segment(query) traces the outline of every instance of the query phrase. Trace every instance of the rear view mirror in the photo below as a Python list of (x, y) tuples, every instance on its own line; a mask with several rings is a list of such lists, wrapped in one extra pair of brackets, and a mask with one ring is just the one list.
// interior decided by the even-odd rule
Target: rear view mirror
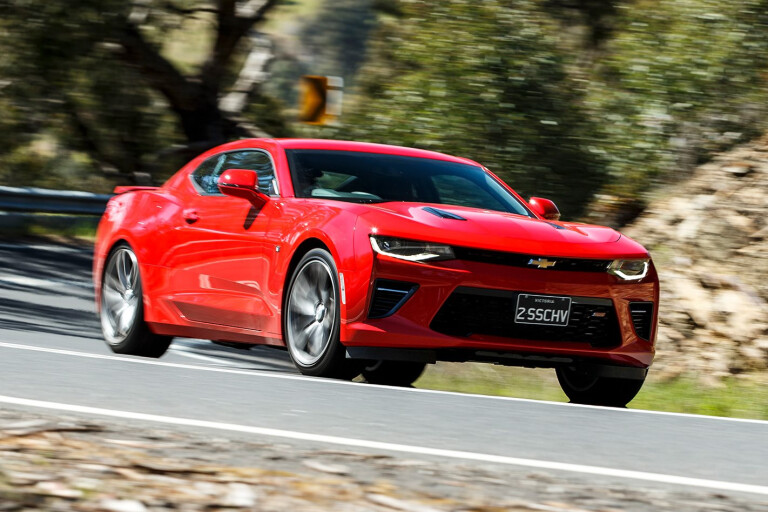
[(547, 220), (555, 221), (560, 219), (560, 213), (558, 208), (551, 200), (537, 197), (531, 197), (528, 202), (532, 210), (538, 215)]
[(221, 192), (226, 195), (246, 199), (259, 209), (269, 200), (268, 196), (259, 191), (258, 184), (258, 177), (256, 171), (245, 169), (230, 169), (223, 172), (218, 179), (218, 187)]

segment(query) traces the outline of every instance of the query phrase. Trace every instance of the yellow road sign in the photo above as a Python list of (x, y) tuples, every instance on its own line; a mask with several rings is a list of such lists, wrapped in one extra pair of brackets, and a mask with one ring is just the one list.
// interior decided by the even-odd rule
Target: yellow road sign
[(306, 75), (301, 78), (300, 86), (301, 98), (300, 96), (301, 106), (298, 120), (308, 124), (322, 125), (331, 123), (337, 119), (341, 114), (343, 79), (339, 77), (310, 75)]

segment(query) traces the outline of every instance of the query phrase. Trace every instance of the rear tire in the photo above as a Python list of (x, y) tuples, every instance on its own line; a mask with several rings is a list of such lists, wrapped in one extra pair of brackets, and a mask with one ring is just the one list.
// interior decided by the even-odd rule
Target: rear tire
[(136, 255), (127, 244), (120, 244), (113, 249), (107, 259), (102, 277), (100, 311), (101, 325), (105, 340), (112, 351), (116, 353), (158, 358), (166, 352), (172, 341), (172, 337), (158, 335), (152, 332), (144, 320), (142, 286), (139, 265)]
[(404, 361), (375, 361), (363, 369), (362, 373), (368, 383), (402, 387), (407, 387), (412, 385), (423, 373), (427, 363), (422, 362)]
[(573, 403), (589, 405), (596, 405), (614, 407), (624, 407), (635, 397), (642, 387), (645, 379), (610, 378), (598, 376), (596, 372), (577, 367), (561, 367), (556, 369), (557, 378), (563, 391)]
[(340, 342), (340, 298), (336, 264), (328, 251), (319, 248), (308, 251), (299, 262), (291, 278), (285, 297), (283, 312), (283, 330), (285, 342), (291, 359), (298, 370), (306, 375), (350, 380), (360, 374), (360, 366), (358, 362), (346, 359), (344, 346)]

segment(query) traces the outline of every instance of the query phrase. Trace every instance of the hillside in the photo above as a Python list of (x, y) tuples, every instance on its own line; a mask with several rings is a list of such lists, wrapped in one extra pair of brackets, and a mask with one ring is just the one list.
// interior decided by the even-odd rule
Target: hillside
[(664, 197), (657, 200), (624, 232), (649, 248), (660, 272), (661, 288), (660, 325), (654, 374), (669, 377), (692, 372), (707, 380), (715, 380), (726, 375), (767, 370), (768, 363), (768, 239), (768, 136), (722, 154), (698, 168), (689, 180), (670, 189)]

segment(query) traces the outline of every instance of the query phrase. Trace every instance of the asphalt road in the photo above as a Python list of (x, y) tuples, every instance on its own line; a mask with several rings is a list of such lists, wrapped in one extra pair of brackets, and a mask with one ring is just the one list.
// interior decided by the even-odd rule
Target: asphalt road
[(45, 244), (0, 243), (0, 408), (32, 408), (117, 418), (138, 424), (159, 423), (180, 428), (205, 429), (305, 443), (459, 460), (474, 464), (537, 468), (592, 480), (597, 477), (647, 486), (680, 486), (695, 490), (739, 493), (763, 503), (768, 495), (768, 422), (644, 412), (376, 386), (302, 377), (293, 370), (284, 352), (265, 347), (243, 352), (201, 340), (176, 340), (168, 354), (156, 361), (112, 354), (102, 340), (92, 301), (89, 249)]

